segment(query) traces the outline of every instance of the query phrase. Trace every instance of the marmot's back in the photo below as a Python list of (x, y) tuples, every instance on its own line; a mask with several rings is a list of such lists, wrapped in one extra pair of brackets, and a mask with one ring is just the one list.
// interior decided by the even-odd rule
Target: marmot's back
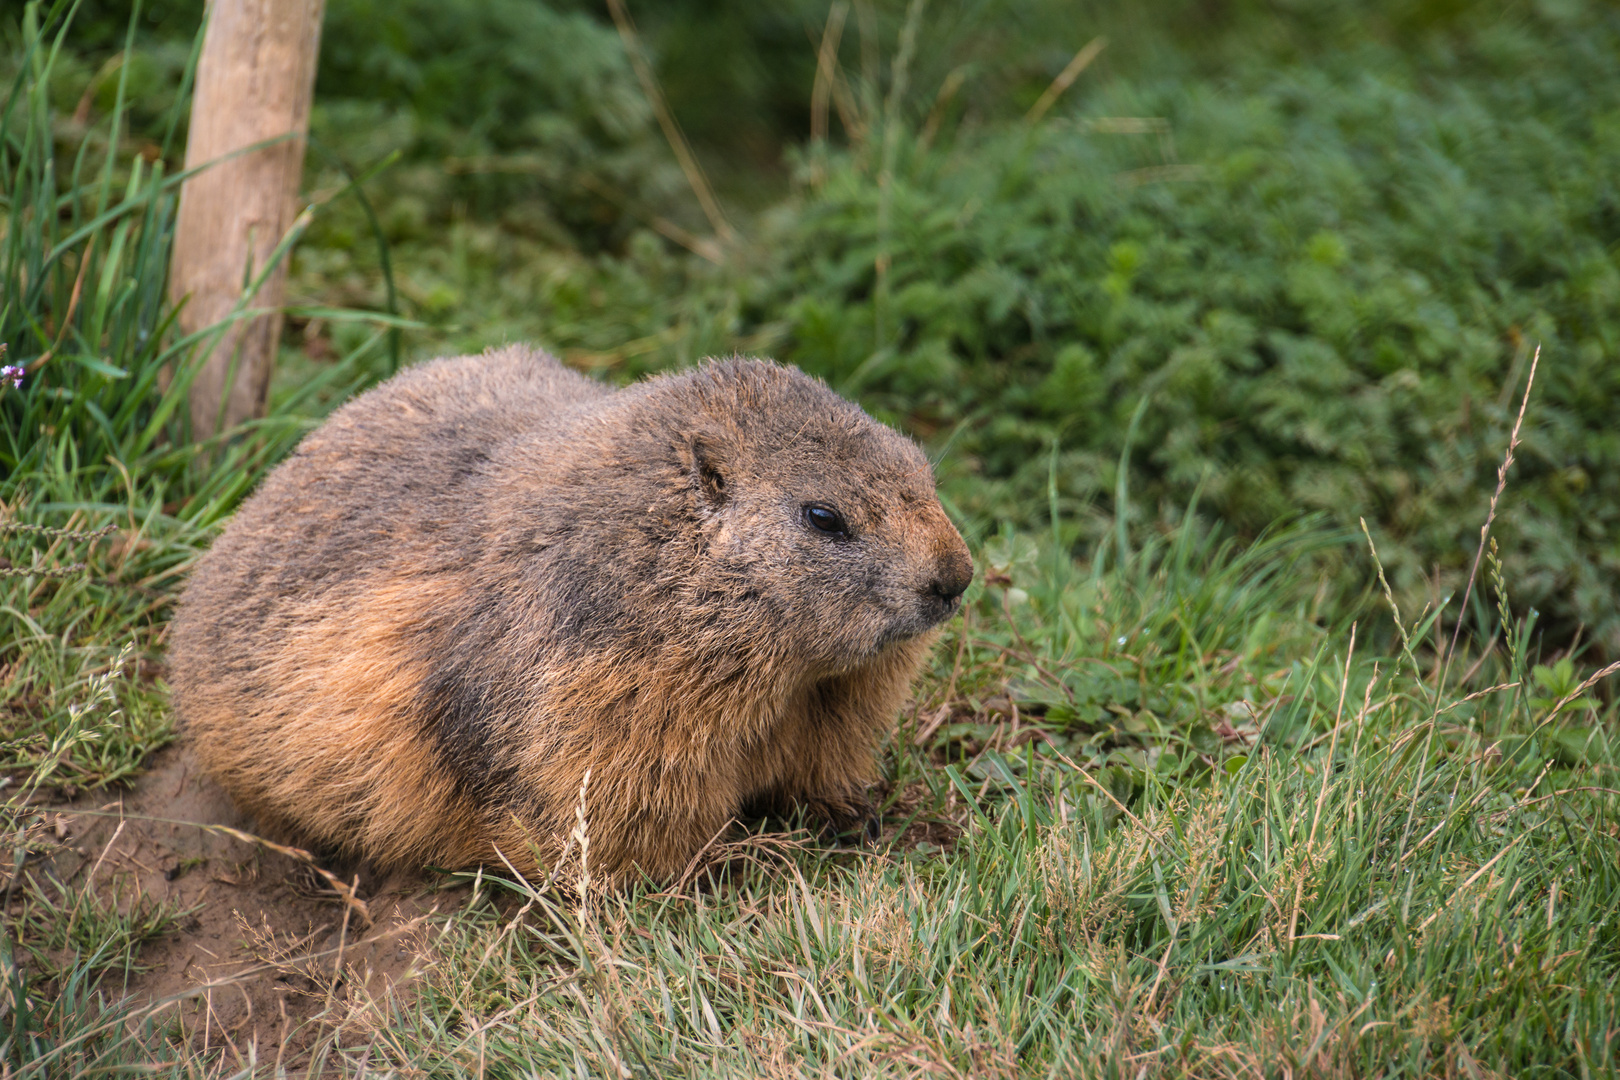
[[(567, 369), (548, 355), (512, 346), (478, 356), (437, 361), (413, 368), (344, 406), (307, 437), (243, 507), (193, 578), (186, 598), (190, 604), (215, 585), (257, 592), (263, 573), (278, 572), (287, 592), (303, 596), (338, 579), (375, 569), (379, 544), (415, 547), (463, 546), (471, 540), (468, 516), (479, 509), (470, 493), (482, 482), (503, 444), (555, 421), (558, 415), (610, 393), (608, 388)], [(251, 550), (252, 565), (230, 565), (237, 550)]]
[(495, 846), (520, 865), (555, 849), (590, 769), (593, 841), (606, 869), (670, 873), (749, 799), (810, 802), (839, 822), (858, 813), (874, 740), (897, 707), (932, 626), (952, 610), (972, 571), (964, 547), (935, 501), (926, 462), (913, 446), (809, 378), (762, 362), (730, 362), (614, 392), (527, 350), (514, 349), (415, 368), (341, 409), (264, 482), (196, 570), (172, 629), (171, 672), (179, 712), (209, 770), (268, 826), (388, 861), (463, 865), (492, 860)]

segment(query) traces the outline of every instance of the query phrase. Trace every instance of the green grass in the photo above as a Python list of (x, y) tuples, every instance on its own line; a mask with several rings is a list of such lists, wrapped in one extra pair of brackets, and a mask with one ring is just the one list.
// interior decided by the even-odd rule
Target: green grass
[[(1311, 619), (1311, 594), (1287, 574), (1302, 549), (1334, 538), (1295, 530), (1257, 550), (1225, 547), (1182, 531), (1113, 571), (1033, 564), (1009, 618), (1003, 589), (980, 588), (969, 618), (947, 638), (919, 698), (919, 717), (940, 702), (953, 718), (917, 746), (909, 724), (890, 748), (891, 777), (904, 788), (891, 811), (956, 839), (863, 852), (823, 851), (767, 833), (740, 839), (714, 858), (713, 883), (576, 899), (485, 876), (473, 900), (429, 940), (431, 967), (410, 1004), (371, 999), (333, 1039), (333, 1061), (433, 1065), (436, 1075), (801, 1075), (1388, 1075), (1613, 1075), (1617, 1068), (1616, 792), (1602, 789), (1616, 762), (1607, 740), (1615, 716), (1555, 714), (1515, 687), (1470, 697), (1386, 658), (1351, 652), (1351, 628), (1323, 629)], [(1511, 679), (1512, 658), (1481, 664), (1468, 688)], [(1565, 754), (1556, 731), (1587, 735), (1581, 755)]]
[(145, 969), (136, 957), (142, 945), (162, 938), (184, 920), (186, 912), (115, 883), (106, 897), (91, 885), (72, 887), (53, 882), (29, 882), (20, 920), (19, 937), (27, 943), (32, 954), (29, 965), (40, 981), (63, 981), (82, 971), (99, 972), (116, 970), (126, 976)]
[(1620, 886), (1614, 708), (1601, 709), (1549, 666), (1530, 678), (1516, 646), (1455, 658), (1469, 681), (1436, 690), (1434, 656), (1414, 631), (1416, 664), (1351, 648), (1362, 627), (1320, 624), (1316, 584), (1291, 572), (1306, 553), (1351, 542), (1304, 522), (1247, 547), (1186, 525), (1107, 565), (1075, 566), (1045, 544), (1005, 537), (980, 554), (991, 584), (976, 584), (888, 750), (889, 822), (905, 839), (876, 849), (820, 849), (806, 833), (749, 830), (686, 881), (604, 896), (587, 885), (589, 858), (559, 867), (559, 889), (480, 874), (472, 896), (418, 937), (423, 975), (406, 1000), (356, 992), (333, 1001), (317, 1056), (333, 1072), (426, 1068), (434, 1075), (576, 1075), (1140, 1075), (1614, 1076), (1620, 941), (1612, 897)]
[(150, 1073), (175, 1060), (162, 1049), (163, 1032), (151, 1022), (131, 1017), (125, 1003), (111, 999), (98, 988), (101, 970), (86, 963), (67, 974), (48, 997), (31, 988), (23, 971), (8, 957), (0, 958), (0, 976), (5, 980), (0, 995), (5, 1007), (0, 1013), (0, 1059), (15, 1076), (39, 1076)]

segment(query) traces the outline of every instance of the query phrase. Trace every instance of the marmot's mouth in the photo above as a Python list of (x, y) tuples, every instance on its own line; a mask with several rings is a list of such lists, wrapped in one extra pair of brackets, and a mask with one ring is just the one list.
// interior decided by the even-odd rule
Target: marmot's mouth
[(926, 595), (919, 606), (924, 623), (923, 629), (929, 629), (946, 621), (955, 616), (961, 608), (962, 593), (943, 594), (938, 592), (933, 592)]
[(957, 595), (948, 598), (932, 596), (926, 598), (909, 612), (897, 616), (887, 625), (872, 651), (879, 652), (893, 644), (914, 638), (931, 631), (957, 614), (961, 606), (961, 596)]

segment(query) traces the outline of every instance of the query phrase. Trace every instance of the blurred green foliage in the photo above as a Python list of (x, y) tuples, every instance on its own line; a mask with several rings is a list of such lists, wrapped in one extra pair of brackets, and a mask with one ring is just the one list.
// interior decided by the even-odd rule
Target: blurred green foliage
[(1615, 582), (1620, 579), (1619, 272), (1620, 202), (1620, 25), (1608, 9), (1577, 19), (1481, 19), (1408, 52), (1370, 43), (1300, 65), (1257, 64), (1217, 80), (1116, 82), (1033, 131), (1015, 123), (959, 135), (951, 148), (926, 152), (906, 138), (887, 187), (875, 146), (804, 160), (826, 176), (772, 223), (772, 272), (757, 275), (745, 310), (782, 323), (777, 352), (925, 432), (955, 432), (951, 453), (982, 481), (961, 492), (961, 507), (976, 517), (1028, 520), (1044, 510), (1051, 448), (1063, 504), (1099, 508), (1095, 526), (1112, 517), (1117, 468), (1137, 409), (1145, 401), (1130, 458), (1130, 490), (1141, 513), (1191, 500), (1250, 535), (1287, 513), (1322, 511), (1348, 527), (1367, 517), (1397, 589), (1436, 598), (1456, 589), (1472, 558), (1536, 345), (1544, 349), (1521, 449), (1497, 528), (1517, 595), (1551, 614), (1566, 638), (1581, 623), (1611, 650), (1620, 645)]
[[(744, 237), (716, 267), (668, 237), (709, 230), (665, 144), (604, 8), (594, 3), (330, 0), (307, 185), (318, 195), (397, 155), (367, 186), (394, 257), (405, 314), (431, 325), (406, 339), (416, 357), (529, 338), (615, 380), (731, 350), (767, 352), (821, 375), (939, 452), (946, 495), (973, 528), (1045, 526), (1055, 505), (1075, 552), (1088, 557), (1119, 509), (1142, 531), (1172, 518), (1197, 495), (1199, 512), (1251, 537), (1279, 517), (1318, 510), (1344, 528), (1366, 517), (1400, 601), (1413, 611), (1461, 591), (1536, 345), (1544, 349), (1521, 446), (1496, 527), (1515, 597), (1553, 640), (1580, 639), (1620, 653), (1620, 427), (1614, 423), (1620, 352), (1620, 13), (1601, 3), (1368, 0), (1308, 4), (1163, 0), (1141, 5), (867, 0), (847, 5), (825, 144), (807, 145), (816, 54), (833, 6), (821, 0), (650, 0), (630, 4), (667, 96)], [(384, 306), (376, 243), (358, 203), (338, 201), (316, 223), (295, 255), (293, 288), (300, 303)], [(156, 102), (184, 69), (196, 0), (158, 0), (144, 8), (139, 63)], [(58, 79), (59, 107), (69, 112), (104, 71), (127, 0), (87, 0), (79, 52)], [(364, 328), (313, 322), (290, 334), (278, 392), (288, 396), (327, 361), (358, 346)], [(1036, 125), (1024, 115), (1081, 46), (1102, 34), (1109, 45)], [(1354, 603), (1370, 564), (1354, 556), (1329, 591)], [(899, 43), (911, 11), (913, 46), (901, 72)]]
[[(627, 64), (617, 33), (583, 14), (559, 12), (529, 0), (488, 0), (475, 4), (446, 4), (433, 0), (346, 0), (332, 4), (325, 24), (317, 93), (320, 108), (313, 125), (318, 140), (361, 162), (373, 161), (398, 148), (407, 166), (395, 181), (389, 227), (396, 239), (417, 235), (448, 202), (457, 213), (496, 219), (507, 229), (555, 243), (601, 248), (621, 247), (627, 227), (624, 205), (649, 203), (668, 210), (681, 180), (651, 122), (651, 111)], [(318, 168), (330, 159), (319, 145), (311, 163)]]

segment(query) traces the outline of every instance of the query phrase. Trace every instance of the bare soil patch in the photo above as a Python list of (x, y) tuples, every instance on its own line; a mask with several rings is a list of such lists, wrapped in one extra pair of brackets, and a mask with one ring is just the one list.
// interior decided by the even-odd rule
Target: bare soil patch
[(209, 830), (217, 825), (252, 835), (254, 828), (219, 787), (200, 773), (182, 745), (155, 754), (146, 773), (122, 795), (97, 794), (51, 807), (49, 819), (58, 844), (25, 871), (48, 896), (78, 896), (87, 888), (122, 912), (162, 904), (184, 913), (170, 930), (134, 953), (134, 971), (116, 967), (105, 974), (101, 989), (110, 997), (124, 996), (198, 1051), (224, 1053), (226, 1061), (276, 1061), (293, 1067), (323, 1035), (350, 1017), (347, 1003), (361, 995), (408, 994), (421, 963), (423, 934), (432, 916), (459, 907), (469, 890), (445, 887), (421, 874), (379, 875), (363, 864), (315, 860), (344, 883), (356, 881), (363, 906), (347, 902), (308, 864), (266, 845)]
[[(296, 1073), (321, 1066), (316, 1051), (328, 1039), (354, 1048), (372, 1041), (387, 998), (409, 1009), (415, 980), (434, 963), (430, 942), (440, 919), (468, 903), (472, 888), (428, 873), (383, 874), (362, 863), (314, 856), (314, 865), (262, 836), (216, 784), (203, 775), (182, 743), (151, 756), (145, 773), (127, 790), (56, 801), (45, 808), (45, 844), (10, 890), (7, 916), (14, 919), (41, 896), (59, 899), (58, 920), (69, 906), (92, 896), (103, 912), (164, 911), (178, 916), (167, 929), (135, 950), (127, 968), (121, 953), (102, 977), (99, 988), (109, 1002), (123, 998), (137, 1019), (147, 1015), (174, 1040), (228, 1071), (255, 1062)], [(819, 846), (809, 831), (736, 829), (695, 862), (673, 891), (713, 890), (751, 863), (772, 864), (796, 849)], [(920, 785), (893, 801), (877, 844), (859, 845), (865, 854), (951, 847), (960, 833), (955, 821), (914, 815), (922, 796)], [(49, 997), (61, 990), (50, 981), (53, 960), (66, 967), (74, 958), (59, 949), (42, 957), (22, 952), (33, 985)], [(517, 899), (498, 890), (488, 898), (501, 907), (518, 907)], [(344, 898), (340, 890), (346, 886), (360, 902)]]

